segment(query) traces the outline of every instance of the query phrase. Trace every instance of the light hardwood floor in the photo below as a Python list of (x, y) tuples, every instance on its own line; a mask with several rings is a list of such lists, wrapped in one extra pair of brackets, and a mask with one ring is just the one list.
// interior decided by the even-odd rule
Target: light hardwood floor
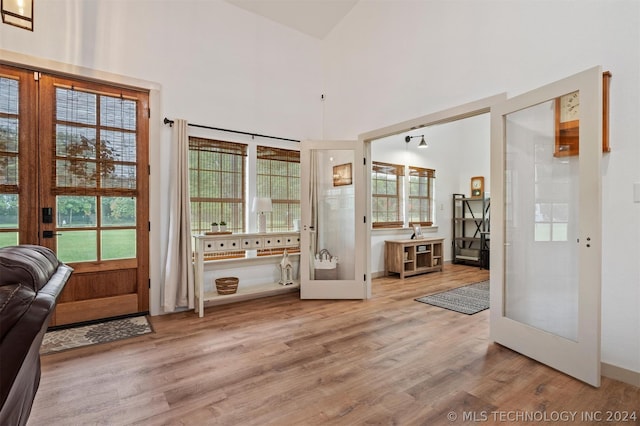
[(605, 378), (598, 390), (487, 340), (489, 310), (469, 316), (413, 301), (416, 297), (487, 279), (489, 271), (458, 265), (445, 265), (444, 271), (402, 279), (387, 277), (374, 280), (371, 301), (302, 301), (293, 293), (207, 309), (204, 319), (191, 312), (150, 318), (155, 334), (43, 356), (42, 379), (28, 425), (208, 425), (363, 425), (447, 425), (480, 423), (485, 424), (525, 424), (516, 416), (527, 414), (538, 420), (554, 420), (544, 424), (579, 424), (585, 413), (603, 421), (591, 423), (616, 424), (605, 421), (608, 412), (635, 412), (636, 419), (617, 424), (640, 424), (640, 388)]

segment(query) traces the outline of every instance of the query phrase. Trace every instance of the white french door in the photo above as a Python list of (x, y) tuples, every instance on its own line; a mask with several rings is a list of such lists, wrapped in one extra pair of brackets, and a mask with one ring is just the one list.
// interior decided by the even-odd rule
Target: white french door
[(491, 308), (490, 327), (492, 340), (594, 386), (600, 386), (600, 294), (601, 272), (601, 179), (602, 135), (602, 72), (599, 66), (502, 102), (491, 108), (491, 195), (492, 199), (491, 236)]
[(358, 141), (302, 141), (301, 146), (301, 261), (300, 265), (301, 299), (365, 299), (371, 296), (370, 277), (365, 277), (365, 259), (369, 252), (367, 248), (365, 214), (366, 187), (363, 143)]

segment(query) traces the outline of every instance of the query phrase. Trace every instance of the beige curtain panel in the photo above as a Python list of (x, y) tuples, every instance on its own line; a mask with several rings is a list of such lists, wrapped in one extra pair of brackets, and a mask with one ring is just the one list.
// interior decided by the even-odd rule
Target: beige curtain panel
[(189, 179), (189, 148), (188, 125), (187, 121), (182, 119), (174, 120), (170, 159), (171, 163), (169, 176), (176, 176), (171, 180), (169, 193), (170, 201), (168, 247), (164, 275), (163, 307), (165, 312), (173, 312), (179, 307), (194, 308), (194, 282), (192, 262)]

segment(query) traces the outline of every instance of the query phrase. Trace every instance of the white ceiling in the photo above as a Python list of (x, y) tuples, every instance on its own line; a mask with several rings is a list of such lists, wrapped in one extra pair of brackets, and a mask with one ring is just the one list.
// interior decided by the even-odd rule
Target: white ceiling
[(359, 0), (225, 0), (228, 2), (248, 11), (252, 12), (299, 31), (316, 38), (322, 39), (343, 19)]

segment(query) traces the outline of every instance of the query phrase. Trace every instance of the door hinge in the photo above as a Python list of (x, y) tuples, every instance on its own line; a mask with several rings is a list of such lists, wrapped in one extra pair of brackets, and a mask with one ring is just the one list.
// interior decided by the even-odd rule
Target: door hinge
[(364, 278), (363, 279), (366, 284), (366, 274), (364, 274)]
[(366, 216), (364, 216), (363, 218), (364, 220), (365, 225), (367, 223), (366, 220)]
[(150, 108), (147, 108), (148, 116), (149, 120), (151, 117), (151, 112)]
[(366, 165), (367, 163), (366, 162), (366, 158), (363, 158), (363, 165), (367, 166)]
[(151, 229), (150, 220), (148, 223), (148, 230), (150, 233)]
[(33, 72), (34, 81), (39, 81), (40, 77), (41, 77), (41, 73), (36, 71)]
[(148, 165), (148, 174), (150, 175), (151, 174), (150, 165)]
[(148, 282), (148, 287), (150, 290), (151, 286), (151, 281), (149, 277)]

